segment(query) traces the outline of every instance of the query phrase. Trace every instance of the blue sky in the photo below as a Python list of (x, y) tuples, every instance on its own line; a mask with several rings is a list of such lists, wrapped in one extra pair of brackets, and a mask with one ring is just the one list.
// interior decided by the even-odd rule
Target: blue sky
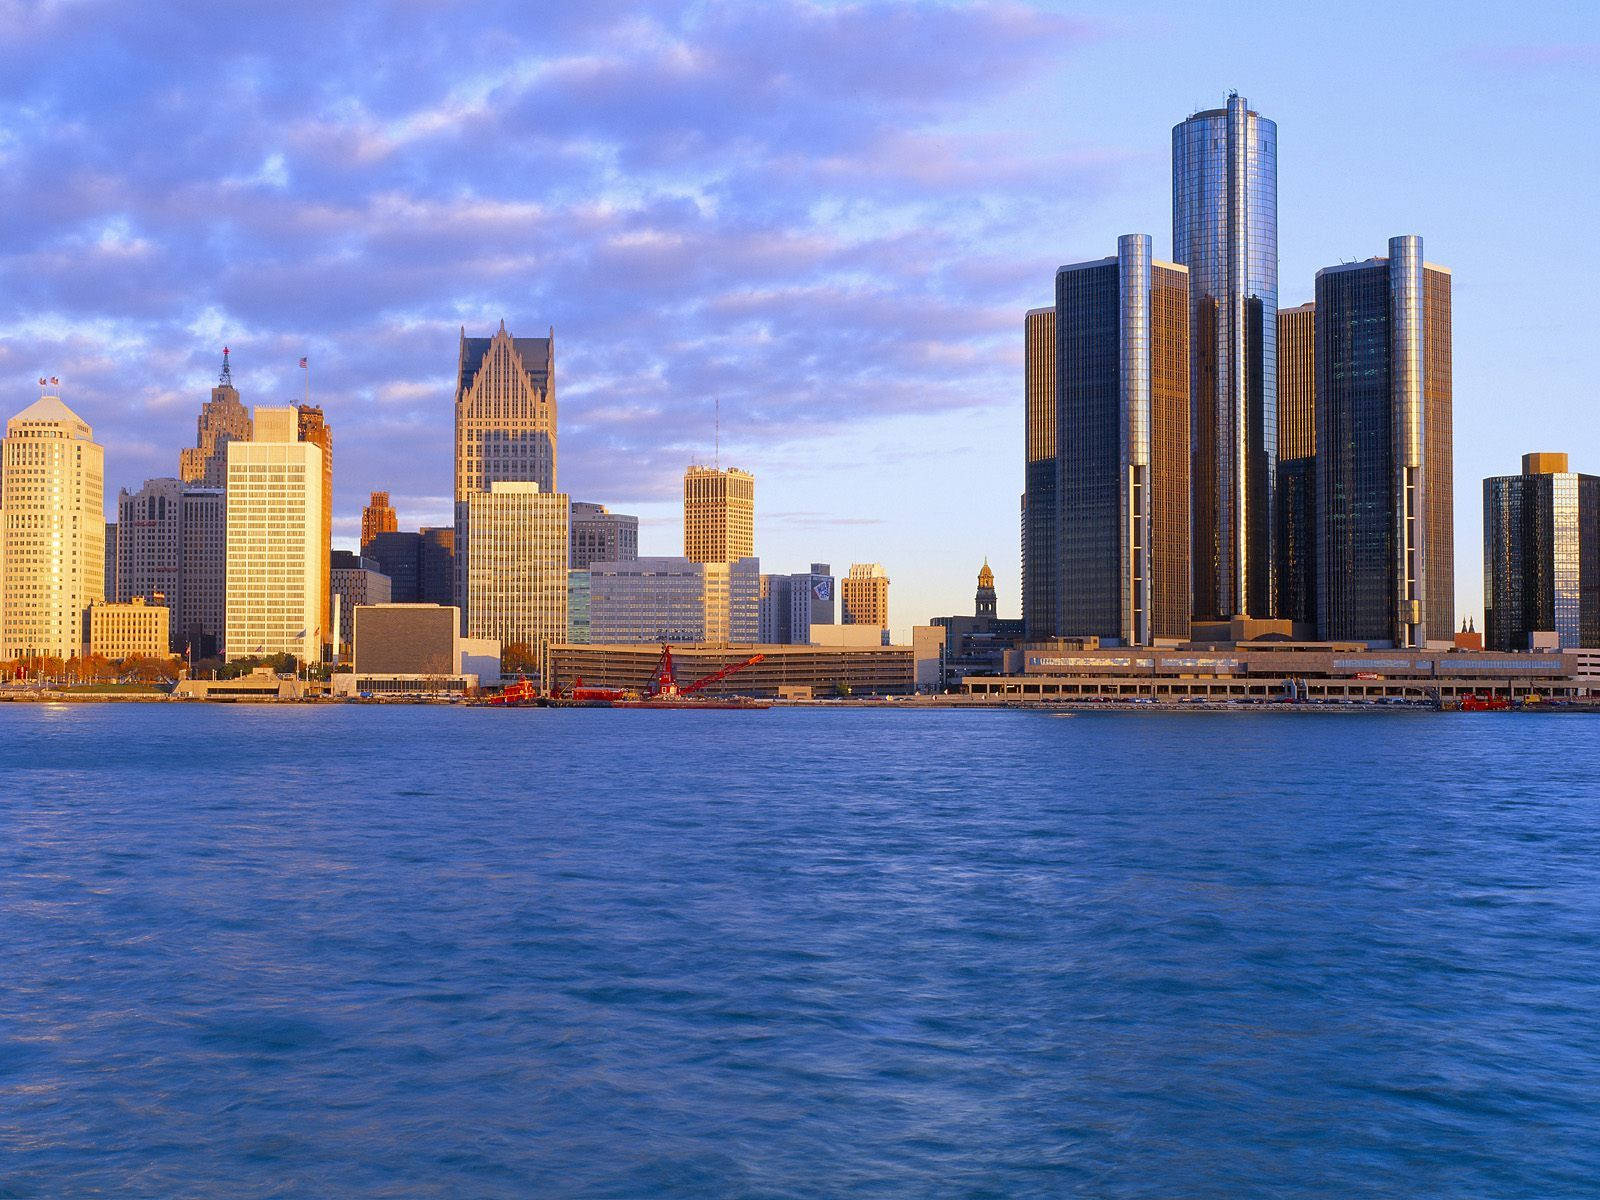
[(1512, 470), (1525, 449), (1567, 449), (1576, 468), (1600, 472), (1592, 357), (1600, 182), (1600, 18), (1592, 4), (1233, 4), (1227, 14), (1195, 4), (621, 3), (200, 3), (0, 0), (0, 204), (0, 368), (19, 410), (49, 374), (107, 447), (108, 490), (174, 471), (226, 342), (247, 404), (297, 400), (299, 355), (311, 356), (313, 394), (336, 428), (337, 540), (352, 541), (367, 490), (387, 487), (407, 525), (447, 520), (456, 333), (556, 331), (562, 490), (642, 515), (642, 552), (678, 553), (681, 469), (711, 456), (713, 403), (722, 402), (722, 461), (757, 474), (758, 549), (770, 571), (881, 560), (890, 570), (895, 627), (969, 609), (983, 556), (995, 566), (1002, 612), (1016, 612), (1023, 310), (1048, 302), (1055, 265), (1110, 253), (1120, 232), (1147, 232), (1170, 254), (1170, 126), (1236, 88), (1280, 126), (1280, 303), (1310, 299), (1316, 268), (1382, 252), (1391, 234), (1422, 233), (1429, 257), (1454, 269), (1458, 609), (1480, 615), (1480, 478)]

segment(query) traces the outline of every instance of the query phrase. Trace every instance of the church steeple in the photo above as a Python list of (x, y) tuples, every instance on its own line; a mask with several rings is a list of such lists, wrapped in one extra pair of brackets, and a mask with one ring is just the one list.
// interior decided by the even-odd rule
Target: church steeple
[(979, 618), (995, 619), (997, 612), (997, 604), (993, 573), (985, 557), (982, 567), (979, 572), (975, 606), (975, 615)]

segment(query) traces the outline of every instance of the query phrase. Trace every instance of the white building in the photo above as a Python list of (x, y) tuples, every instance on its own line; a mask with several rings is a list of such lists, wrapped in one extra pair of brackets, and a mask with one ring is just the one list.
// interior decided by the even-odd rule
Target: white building
[(759, 560), (750, 556), (731, 563), (696, 563), (686, 558), (650, 557), (624, 562), (590, 564), (589, 641), (596, 643), (625, 643), (754, 644), (759, 636)]
[(494, 639), (506, 647), (525, 643), (543, 669), (548, 646), (566, 640), (568, 629), (569, 496), (540, 490), (538, 483), (494, 481), (487, 492), (472, 492), (458, 506), (458, 528), (465, 536), (457, 545), (459, 577), (464, 581), (466, 636), (473, 639)]
[(305, 661), (316, 661), (330, 622), (329, 614), (318, 612), (326, 552), (321, 543), (324, 475), (321, 448), (299, 440), (297, 411), (291, 407), (257, 407), (251, 440), (227, 442), (226, 561), (226, 658), (290, 653)]
[(104, 599), (106, 525), (103, 510), (103, 449), (93, 441), (91, 427), (54, 396), (45, 396), (9, 420), (0, 450), (0, 659), (43, 654), (67, 659), (78, 653), (84, 638), (85, 613), (91, 603)]

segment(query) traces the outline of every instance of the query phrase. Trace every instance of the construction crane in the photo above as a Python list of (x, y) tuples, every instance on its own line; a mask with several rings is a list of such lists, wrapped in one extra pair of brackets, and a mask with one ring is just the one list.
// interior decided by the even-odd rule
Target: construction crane
[(765, 655), (758, 654), (739, 662), (727, 665), (680, 688), (676, 682), (670, 645), (663, 644), (661, 658), (650, 679), (650, 696), (657, 698), (671, 698), (688, 696), (764, 660)]

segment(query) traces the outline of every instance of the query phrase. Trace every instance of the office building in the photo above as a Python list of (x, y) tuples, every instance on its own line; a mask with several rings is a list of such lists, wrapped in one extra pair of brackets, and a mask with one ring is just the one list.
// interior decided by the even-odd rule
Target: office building
[(501, 682), (499, 643), (464, 638), (461, 634), (461, 613), (453, 606), (390, 603), (358, 606), (352, 614), (351, 670), (332, 675), (332, 690), (335, 695), (399, 698), (440, 698), (465, 696), (481, 686), (496, 686)]
[(760, 560), (750, 557), (730, 563), (697, 563), (686, 558), (645, 557), (625, 562), (595, 563), (590, 566), (589, 635), (593, 643), (749, 644), (759, 639)]
[(105, 527), (103, 593), (107, 597), (114, 597), (116, 593), (116, 568), (117, 526), (116, 522), (106, 522)]
[(590, 641), (590, 601), (591, 575), (588, 569), (568, 571), (568, 630), (566, 641), (572, 644), (584, 644)]
[(1392, 237), (1388, 257), (1326, 268), (1317, 273), (1315, 324), (1318, 625), (1321, 638), (1406, 647), (1450, 641), (1454, 634), (1452, 439), (1451, 278), (1448, 270), (1424, 262), (1421, 237)]
[(458, 506), (458, 528), (467, 531), (458, 546), (459, 568), (465, 585), (467, 638), (498, 640), (502, 646), (526, 645), (543, 673), (548, 646), (565, 640), (567, 633), (567, 574), (569, 496), (542, 491), (536, 482), (493, 481), (488, 491), (470, 493)]
[(251, 439), (251, 419), (232, 381), (228, 350), (225, 346), (218, 385), (211, 390), (211, 399), (204, 404), (197, 420), (197, 446), (180, 450), (180, 478), (183, 482), (209, 487), (221, 487), (225, 485), (227, 467), (226, 446), (229, 441)]
[[(728, 646), (730, 647), (671, 644), (676, 675), (681, 686), (746, 660), (757, 650), (763, 659), (706, 687), (701, 694), (710, 697), (737, 695), (792, 699), (825, 697), (911, 694), (916, 688), (918, 650), (906, 645), (874, 645), (859, 647), (794, 645)], [(580, 677), (587, 686), (645, 691), (660, 661), (659, 644), (595, 643), (587, 645), (559, 645), (552, 650), (552, 686), (565, 689)]]
[(1313, 629), (1316, 621), (1315, 424), (1315, 303), (1278, 310), (1277, 387), (1278, 414), (1276, 524), (1274, 543), (1278, 617)]
[(390, 578), (394, 603), (419, 603), (450, 604), (455, 591), (455, 527), (424, 528), (419, 531), (386, 531), (377, 533), (363, 545), (362, 555), (376, 561), (379, 570)]
[(175, 608), (181, 594), (182, 558), (182, 496), (186, 485), (176, 478), (149, 479), (138, 492), (119, 491), (116, 529), (115, 586), (107, 598), (123, 604), (139, 596), (151, 601), (159, 595)]
[(575, 570), (585, 569), (595, 561), (627, 561), (638, 558), (638, 520), (636, 516), (610, 512), (603, 504), (574, 501), (570, 518), (570, 567)]
[(684, 480), (684, 557), (699, 563), (728, 562), (754, 556), (754, 479), (749, 473), (734, 468), (722, 469), (692, 465), (686, 472)]
[(1058, 555), (1056, 634), (1060, 636), (1094, 636), (1145, 646), (1157, 638), (1188, 637), (1191, 612), (1188, 513), (1190, 450), (1187, 273), (1182, 266), (1154, 261), (1149, 235), (1121, 236), (1115, 257), (1062, 267), (1057, 273)]
[(418, 564), (418, 601), (423, 603), (450, 604), (455, 593), (456, 581), (455, 553), (456, 533), (454, 526), (421, 528)]
[(1225, 107), (1196, 113), (1173, 129), (1173, 241), (1175, 261), (1189, 269), (1193, 602), (1196, 617), (1273, 616), (1272, 546), (1277, 454), (1276, 358), (1278, 254), (1276, 124), (1249, 109), (1246, 99), (1231, 93)]
[(811, 563), (809, 572), (789, 575), (765, 574), (761, 576), (758, 627), (758, 639), (765, 644), (809, 644), (811, 626), (816, 625), (831, 625), (835, 623), (835, 581), (828, 563)]
[(88, 610), (87, 631), (87, 652), (114, 662), (133, 657), (166, 658), (170, 652), (170, 610), (166, 605), (149, 603), (141, 595), (128, 602), (93, 601)]
[(391, 533), (398, 530), (397, 513), (390, 503), (390, 493), (375, 491), (369, 494), (369, 503), (363, 510), (362, 516), (360, 544), (364, 552), (369, 543), (380, 533)]
[(1518, 651), (1532, 649), (1536, 633), (1552, 633), (1561, 649), (1600, 648), (1600, 477), (1570, 472), (1566, 454), (1538, 453), (1523, 455), (1521, 474), (1483, 480), (1485, 645), (1492, 651)]
[(225, 488), (186, 484), (181, 496), (181, 581), (176, 599), (168, 598), (172, 610), (173, 650), (198, 659), (219, 655), (225, 647), (227, 546), (227, 505)]
[(455, 404), (455, 499), (459, 505), (472, 493), (488, 492), (494, 482), (538, 483), (541, 495), (555, 494), (557, 471), (557, 414), (553, 360), (553, 329), (547, 338), (516, 338), (508, 334), (504, 322), (491, 338), (469, 338), (461, 331)]
[(379, 570), (375, 560), (341, 550), (333, 550), (330, 556), (330, 584), (335, 601), (334, 608), (338, 618), (338, 640), (334, 648), (336, 658), (351, 646), (353, 633), (353, 614), (356, 607), (366, 605), (385, 605), (391, 603), (390, 579)]
[(881, 564), (857, 564), (851, 566), (840, 587), (841, 611), (840, 624), (863, 625), (885, 628), (889, 626), (889, 578)]
[(103, 512), (103, 449), (93, 441), (92, 428), (55, 396), (44, 396), (7, 421), (0, 449), (0, 659), (39, 655), (68, 659), (79, 652), (84, 636), (85, 613), (90, 604), (104, 599), (106, 521)]
[(288, 653), (303, 661), (319, 660), (329, 616), (321, 610), (321, 587), (329, 563), (322, 527), (324, 473), (321, 446), (300, 439), (299, 413), (292, 407), (257, 407), (251, 440), (227, 442), (225, 654), (228, 659)]
[(1055, 634), (1057, 576), (1059, 568), (1059, 552), (1056, 537), (1057, 493), (1056, 309), (1052, 307), (1031, 310), (1025, 315), (1024, 340), (1025, 489), (1022, 498), (1022, 620), (1030, 638), (1047, 638)]
[(320, 524), (320, 546), (322, 570), (319, 586), (319, 610), (321, 617), (318, 626), (323, 632), (323, 653), (332, 639), (330, 559), (333, 503), (333, 435), (320, 406), (302, 405), (296, 408), (300, 442), (316, 445), (322, 452), (322, 482)]

